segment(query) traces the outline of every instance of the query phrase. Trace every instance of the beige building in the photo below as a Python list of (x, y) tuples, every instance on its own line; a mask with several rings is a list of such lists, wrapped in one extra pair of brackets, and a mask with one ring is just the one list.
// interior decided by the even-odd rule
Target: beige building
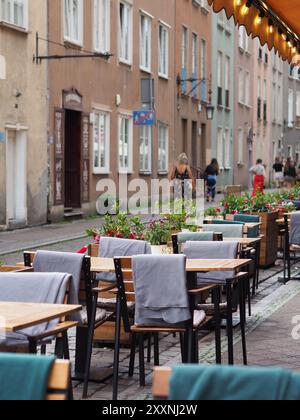
[[(47, 0), (39, 0), (39, 6), (36, 8), (36, 0), (21, 0), (17, 2), (3, 0), (0, 4), (0, 57), (0, 120), (0, 229), (8, 229), (45, 223), (47, 219), (47, 194), (48, 178), (47, 155), (47, 85), (46, 70), (44, 66), (36, 65), (33, 61), (35, 47), (36, 31), (45, 38), (47, 34)], [(41, 47), (41, 54), (46, 54), (46, 45)]]
[[(54, 140), (50, 150), (51, 171), (50, 204), (51, 220), (61, 219), (64, 215), (69, 216), (95, 212), (96, 199), (100, 194), (96, 189), (98, 181), (109, 178), (118, 183), (120, 173), (128, 173), (128, 182), (139, 177), (150, 183), (152, 178), (163, 178), (168, 176), (169, 164), (174, 158), (174, 125), (175, 117), (174, 94), (176, 89), (174, 47), (175, 0), (168, 0), (168, 7), (162, 7), (161, 0), (78, 0), (51, 0), (49, 19), (49, 55), (111, 54), (110, 58), (68, 58), (49, 62), (50, 98), (50, 138)], [(139, 109), (155, 109), (157, 125), (151, 127), (134, 125), (133, 112)]]
[(249, 170), (252, 166), (254, 162), (253, 149), (253, 91), (254, 82), (253, 77), (253, 69), (254, 51), (253, 42), (252, 38), (248, 36), (244, 26), (235, 27), (235, 84), (234, 88), (235, 94), (234, 133), (234, 181), (235, 185), (240, 185), (245, 188), (251, 185), (249, 181)]
[(176, 129), (175, 133), (176, 155), (180, 153), (185, 152), (189, 156), (191, 165), (196, 173), (199, 168), (205, 169), (207, 164), (211, 158), (211, 121), (207, 121), (206, 106), (209, 100), (209, 96), (211, 73), (212, 26), (211, 19), (212, 12), (206, 0), (186, 0), (188, 1), (176, 0), (176, 68), (177, 88), (175, 105), (177, 106), (175, 112), (176, 118), (175, 125)]

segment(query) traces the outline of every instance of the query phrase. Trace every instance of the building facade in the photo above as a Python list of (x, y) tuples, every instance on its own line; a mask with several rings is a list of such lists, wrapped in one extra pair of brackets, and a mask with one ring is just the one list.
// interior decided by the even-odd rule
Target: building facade
[(223, 11), (218, 14), (212, 14), (212, 90), (213, 104), (216, 105), (216, 110), (212, 128), (211, 147), (211, 157), (218, 159), (221, 170), (218, 182), (219, 189), (223, 190), (225, 186), (233, 184), (234, 150), (234, 72), (235, 66), (234, 62), (235, 56), (235, 28), (233, 19), (228, 20), (225, 13)]
[(254, 84), (253, 95), (253, 140), (253, 160), (262, 159), (266, 168), (267, 176), (267, 185), (271, 180), (273, 161), (272, 150), (272, 143), (271, 139), (272, 135), (272, 109), (271, 105), (272, 97), (272, 81), (273, 79), (271, 54), (266, 45), (262, 47), (258, 39), (254, 39), (253, 69)]
[[(49, 12), (49, 53), (54, 54), (111, 53), (110, 58), (80, 58), (49, 62), (50, 98), (50, 137), (54, 140), (50, 150), (51, 162), (51, 181), (50, 206), (51, 220), (62, 219), (65, 210), (77, 209), (83, 213), (93, 213), (98, 195), (97, 182), (109, 178), (118, 183), (120, 174), (128, 174), (128, 182), (139, 177), (150, 184), (152, 178), (163, 178), (168, 176), (169, 164), (174, 158), (174, 107), (174, 93), (176, 89), (174, 48), (175, 1), (170, 0), (167, 7), (161, 7), (161, 1), (133, 0), (52, 0)], [(155, 127), (135, 127), (133, 119), (133, 111), (154, 106), (157, 123)]]
[(254, 82), (253, 81), (253, 42), (252, 38), (248, 36), (245, 27), (235, 28), (235, 84), (234, 88), (235, 96), (234, 131), (234, 185), (240, 185), (244, 188), (248, 188), (250, 183), (249, 180), (249, 170), (253, 164), (253, 94), (252, 96)]
[(283, 117), (283, 133), (280, 145), (281, 155), (286, 158), (289, 157), (293, 158), (299, 165), (300, 161), (300, 68), (296, 66), (291, 66), (287, 63), (283, 63), (284, 71), (284, 82), (283, 80), (284, 90)]
[(176, 46), (175, 50), (176, 68), (176, 73), (174, 76), (177, 81), (175, 96), (176, 97), (175, 104), (175, 157), (182, 152), (186, 153), (190, 159), (190, 163), (194, 170), (195, 174), (199, 174), (199, 169), (205, 169), (207, 163), (211, 156), (210, 152), (211, 134), (211, 122), (207, 120), (206, 110), (205, 106), (209, 100), (209, 96), (211, 72), (211, 24), (212, 12), (206, 0), (190, 0), (186, 1), (176, 0)]
[[(36, 31), (43, 37), (47, 38), (47, 0), (40, 0), (37, 8), (35, 0), (22, 0), (15, 2), (5, 0), (0, 3), (0, 66), (2, 75), (0, 83), (0, 229), (12, 229), (45, 223), (47, 219), (47, 199), (48, 177), (47, 154), (47, 115), (48, 111), (47, 98), (48, 97), (46, 69), (33, 63), (33, 55), (35, 51)], [(43, 46), (40, 50), (41, 54), (46, 54), (47, 47)]]

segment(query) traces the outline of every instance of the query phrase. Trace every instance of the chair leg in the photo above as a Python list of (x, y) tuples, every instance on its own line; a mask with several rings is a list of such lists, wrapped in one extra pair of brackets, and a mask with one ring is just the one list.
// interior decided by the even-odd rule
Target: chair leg
[(147, 355), (147, 363), (151, 363), (152, 351), (152, 334), (150, 333), (148, 338)]
[(159, 350), (159, 333), (155, 333), (154, 336), (154, 365), (157, 367), (159, 367), (160, 363)]
[(85, 368), (84, 379), (83, 399), (86, 399), (88, 395), (88, 390), (90, 371), (92, 355), (93, 346), (94, 334), (94, 330), (96, 317), (97, 307), (97, 296), (94, 297), (94, 298), (92, 310), (91, 325), (89, 327), (88, 337), (87, 344), (87, 351)]
[(182, 333), (180, 333), (180, 342), (181, 350), (182, 362), (183, 364), (187, 362), (186, 358), (185, 343), (185, 335)]
[(66, 360), (70, 360), (69, 343), (68, 337), (68, 333), (66, 332), (63, 333), (63, 339), (62, 337), (63, 343), (63, 347), (64, 359)]
[(118, 295), (117, 299), (116, 320), (116, 325), (115, 344), (114, 357), (113, 378), (113, 399), (115, 402), (118, 398), (118, 391), (119, 369), (120, 348), (121, 326), (121, 301), (119, 295)]
[(220, 304), (220, 289), (214, 289), (213, 292), (213, 299), (215, 314), (215, 328), (216, 358), (216, 364), (222, 364), (221, 340), (221, 325)]
[(37, 354), (37, 344), (36, 340), (34, 340), (30, 339), (29, 342), (29, 354)]
[(240, 323), (242, 339), (243, 358), (243, 362), (246, 367), (248, 363), (247, 358), (247, 353), (246, 338), (245, 329), (246, 315), (245, 306), (244, 301), (245, 303), (244, 290), (244, 281), (240, 281), (239, 284), (239, 290), (240, 310)]
[(42, 345), (41, 348), (41, 355), (46, 355), (46, 345)]
[(144, 336), (143, 334), (139, 334), (139, 369), (140, 381), (140, 385), (141, 387), (145, 387), (145, 363), (144, 356), (145, 358), (144, 351)]
[(55, 350), (55, 356), (59, 359), (63, 359), (64, 354), (63, 349), (63, 338), (61, 337), (56, 337)]
[(226, 285), (227, 305), (227, 325), (228, 345), (228, 364), (230, 365), (234, 365), (234, 358), (233, 337), (233, 325), (232, 304), (232, 289), (231, 282), (232, 281), (228, 280)]
[(247, 288), (248, 304), (248, 312), (250, 318), (252, 315), (252, 306), (251, 295), (251, 291), (250, 276), (248, 276), (247, 283)]
[(130, 362), (129, 367), (129, 377), (133, 377), (134, 373), (135, 362), (136, 346), (136, 334), (133, 333), (132, 335), (131, 344)]

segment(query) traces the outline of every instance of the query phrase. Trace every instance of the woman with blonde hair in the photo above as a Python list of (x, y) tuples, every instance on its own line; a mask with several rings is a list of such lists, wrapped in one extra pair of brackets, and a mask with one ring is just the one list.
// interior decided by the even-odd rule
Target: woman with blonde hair
[[(195, 180), (193, 176), (192, 171), (190, 167), (188, 158), (186, 154), (182, 152), (178, 157), (175, 163), (173, 170), (171, 174), (171, 180), (174, 181), (181, 181), (181, 185), (185, 186), (183, 185), (186, 183), (184, 182), (189, 180), (192, 181), (192, 187), (194, 191), (196, 185)], [(182, 188), (183, 192), (183, 198), (184, 196), (184, 188)]]

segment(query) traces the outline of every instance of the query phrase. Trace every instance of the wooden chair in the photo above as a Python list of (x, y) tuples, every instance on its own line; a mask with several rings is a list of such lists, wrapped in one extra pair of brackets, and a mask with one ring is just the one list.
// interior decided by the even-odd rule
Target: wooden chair
[[(82, 322), (81, 324), (77, 326), (76, 337), (75, 369), (74, 380), (84, 380), (85, 369), (86, 365), (88, 335), (90, 326), (93, 321), (95, 330), (106, 322), (112, 317), (112, 314), (100, 309), (96, 311), (95, 320), (92, 320), (93, 300), (93, 288), (95, 285), (91, 273), (91, 260), (88, 256), (83, 259), (82, 274), (79, 293), (79, 301), (82, 306), (83, 304), (83, 311), (81, 312)], [(34, 252), (24, 252), (24, 258), (25, 266), (32, 267), (36, 253)], [(111, 290), (111, 286), (106, 289), (103, 289), (103, 293), (107, 290)]]
[[(113, 399), (117, 400), (118, 388), (119, 360), (120, 346), (120, 335), (121, 321), (122, 319), (126, 331), (132, 333), (132, 342), (130, 360), (129, 375), (133, 377), (136, 345), (136, 340), (138, 337), (139, 349), (140, 385), (145, 386), (144, 348), (144, 334), (154, 334), (155, 339), (154, 354), (154, 359), (155, 365), (159, 365), (159, 333), (163, 333), (172, 334), (176, 333), (185, 334), (185, 340), (181, 340), (182, 351), (183, 355), (183, 361), (188, 362), (192, 356), (192, 349), (191, 334), (198, 331), (212, 319), (207, 317), (200, 319), (198, 323), (196, 318), (188, 322), (181, 328), (169, 326), (163, 327), (142, 327), (134, 325), (133, 321), (128, 310), (128, 302), (135, 302), (135, 298), (134, 285), (132, 279), (132, 258), (115, 258), (115, 264), (118, 287), (117, 294), (117, 310), (114, 364), (113, 395)], [(196, 295), (211, 290), (220, 290), (216, 285), (195, 290), (189, 291), (190, 295)], [(221, 354), (220, 343), (220, 329), (216, 328), (216, 347), (217, 359), (219, 359)], [(219, 293), (215, 293), (216, 318), (216, 325), (220, 326), (219, 307)], [(191, 307), (191, 313), (194, 313), (194, 307)]]
[(69, 361), (56, 360), (54, 364), (48, 383), (48, 389), (46, 399), (48, 401), (67, 401), (70, 397), (71, 375), (71, 366)]
[(153, 375), (153, 379), (152, 394), (154, 399), (157, 400), (167, 400), (169, 396), (170, 392), (170, 384), (169, 386), (170, 379), (172, 372), (171, 368), (163, 367), (155, 367)]
[(225, 196), (230, 195), (241, 195), (242, 193), (242, 187), (239, 185), (234, 185), (230, 186), (226, 186), (224, 192), (224, 194)]
[(284, 237), (283, 251), (284, 259), (284, 276), (283, 278), (279, 278), (279, 281), (284, 283), (285, 285), (288, 281), (293, 280), (300, 280), (300, 277), (292, 277), (292, 261), (291, 254), (294, 254), (294, 258), (296, 259), (297, 254), (300, 254), (300, 248), (297, 246), (290, 244), (290, 224), (289, 215), (285, 214), (284, 217), (283, 231)]
[(10, 266), (2, 265), (4, 266), (0, 266), (0, 273), (18, 272), (30, 272), (33, 271), (29, 268), (22, 268), (19, 266)]

